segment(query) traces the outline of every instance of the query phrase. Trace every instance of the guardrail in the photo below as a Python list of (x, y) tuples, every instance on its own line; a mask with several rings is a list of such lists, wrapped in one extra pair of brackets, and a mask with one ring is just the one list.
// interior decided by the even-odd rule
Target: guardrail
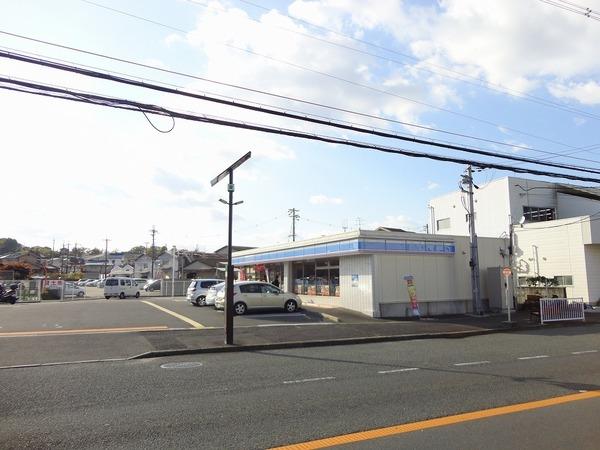
[(584, 315), (585, 304), (582, 298), (542, 298), (540, 301), (540, 321), (542, 325), (546, 322), (573, 320), (580, 320), (585, 321), (585, 313)]

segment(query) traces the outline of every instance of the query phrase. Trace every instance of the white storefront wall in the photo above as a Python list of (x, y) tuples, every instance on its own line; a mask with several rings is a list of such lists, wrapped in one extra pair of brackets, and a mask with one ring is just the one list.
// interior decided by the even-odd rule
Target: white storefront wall
[[(456, 252), (452, 255), (408, 254), (374, 254), (374, 306), (379, 317), (408, 316), (409, 299), (405, 276), (413, 275), (421, 315), (457, 314), (472, 311), (471, 271), (469, 264), (470, 255), (468, 238), (454, 236)], [(501, 267), (507, 263), (500, 250), (506, 255), (504, 239), (478, 238), (482, 305), (487, 308), (488, 303), (487, 280), (487, 267)]]

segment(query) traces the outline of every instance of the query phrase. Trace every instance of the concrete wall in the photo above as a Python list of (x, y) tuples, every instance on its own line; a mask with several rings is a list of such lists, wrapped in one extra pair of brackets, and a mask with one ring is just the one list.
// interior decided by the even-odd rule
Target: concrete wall
[(587, 301), (593, 305), (598, 305), (600, 300), (600, 245), (596, 244), (592, 245), (585, 245), (585, 257), (587, 280), (588, 297)]
[(589, 215), (600, 213), (600, 202), (596, 200), (560, 193), (557, 193), (557, 205), (558, 217), (559, 219), (566, 218)]
[[(508, 232), (509, 216), (510, 212), (509, 205), (508, 178), (504, 178), (482, 186), (474, 192), (475, 212), (475, 221), (476, 231), (479, 236), (498, 237), (503, 233)], [(433, 230), (433, 234), (441, 234), (465, 236), (469, 234), (468, 225), (466, 218), (467, 212), (464, 207), (461, 197), (467, 205), (467, 195), (457, 191), (441, 197), (432, 199), (428, 202), (432, 208), (429, 215), (433, 214)], [(437, 230), (437, 221), (445, 218), (449, 218), (452, 226), (448, 229)]]
[[(539, 275), (551, 278), (560, 275), (571, 275), (573, 279), (573, 287), (566, 287), (566, 296), (571, 297), (582, 297), (588, 302), (588, 287), (586, 261), (586, 247), (583, 238), (583, 225), (578, 218), (570, 218), (557, 221), (525, 225), (523, 228), (515, 227), (515, 260), (514, 265), (517, 277), (532, 277)], [(591, 253), (588, 260), (592, 261), (596, 255)]]

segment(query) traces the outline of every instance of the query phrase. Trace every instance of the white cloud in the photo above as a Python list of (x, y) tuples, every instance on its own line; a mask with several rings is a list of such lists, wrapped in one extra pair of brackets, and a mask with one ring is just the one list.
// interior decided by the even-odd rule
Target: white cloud
[(549, 85), (549, 90), (555, 97), (578, 101), (580, 103), (586, 105), (596, 105), (600, 104), (600, 84), (596, 81), (591, 80), (586, 82), (572, 82), (564, 84), (558, 83)]
[(438, 183), (430, 181), (428, 181), (427, 184), (427, 190), (434, 190), (438, 188), (439, 188), (440, 185)]
[(309, 200), (311, 204), (320, 205), (339, 205), (343, 203), (343, 199), (335, 197), (329, 197), (325, 195), (321, 194), (317, 194), (319, 195), (312, 195)]

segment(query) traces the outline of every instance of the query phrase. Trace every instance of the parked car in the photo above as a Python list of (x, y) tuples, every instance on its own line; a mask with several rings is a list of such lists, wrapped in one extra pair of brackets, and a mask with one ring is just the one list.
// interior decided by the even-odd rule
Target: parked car
[(186, 297), (189, 302), (194, 305), (199, 306), (206, 306), (206, 296), (210, 288), (219, 283), (223, 281), (219, 279), (193, 279), (188, 287)]
[[(243, 315), (249, 310), (255, 309), (282, 308), (287, 312), (294, 312), (302, 307), (302, 301), (296, 294), (285, 292), (273, 285), (265, 282), (245, 281), (234, 283), (233, 298), (233, 306), (235, 315)], [(222, 289), (217, 294), (215, 305), (215, 309), (224, 309), (226, 289)]]
[(146, 291), (152, 291), (157, 290), (161, 288), (161, 281), (162, 280), (159, 279), (155, 280), (148, 280), (148, 282), (142, 288)]
[(91, 279), (85, 283), (85, 286), (93, 286), (97, 285), (97, 284), (99, 280), (97, 279)]
[(81, 297), (85, 296), (85, 290), (83, 287), (79, 286), (75, 283), (71, 282), (66, 282), (64, 283), (63, 292), (63, 296), (66, 297)]
[(139, 298), (140, 294), (139, 289), (137, 285), (131, 278), (123, 277), (113, 277), (105, 279), (104, 294), (105, 298), (108, 299), (112, 297), (118, 297), (121, 299), (132, 296)]
[(138, 278), (133, 278), (132, 280), (136, 282), (137, 286), (141, 288), (142, 289), (149, 280), (148, 279)]
[(217, 297), (218, 292), (225, 288), (225, 282), (221, 282), (215, 285), (214, 285), (208, 289), (205, 300), (205, 305), (215, 305), (215, 301)]

